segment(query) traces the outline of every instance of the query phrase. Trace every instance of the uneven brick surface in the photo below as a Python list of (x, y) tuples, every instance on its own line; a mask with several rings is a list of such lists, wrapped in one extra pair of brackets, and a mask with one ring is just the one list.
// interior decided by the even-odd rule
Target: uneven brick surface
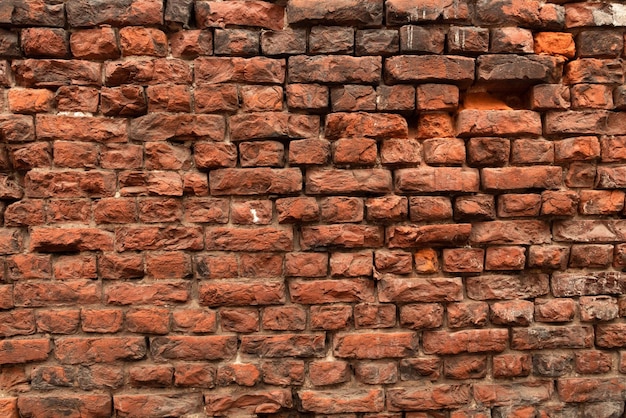
[(211, 417), (447, 418), (562, 417), (611, 418), (624, 416), (626, 399), (626, 5), (617, 0), (0, 0), (0, 418)]

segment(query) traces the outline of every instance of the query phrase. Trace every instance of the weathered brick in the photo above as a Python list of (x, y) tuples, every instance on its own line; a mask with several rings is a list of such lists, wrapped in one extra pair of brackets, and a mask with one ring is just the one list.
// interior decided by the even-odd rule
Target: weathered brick
[(445, 302), (458, 301), (462, 299), (462, 282), (460, 278), (421, 278), (417, 279), (413, 278), (395, 277), (391, 276), (381, 279), (379, 291), (379, 301), (384, 302)]
[(210, 57), (205, 58), (199, 58), (194, 61), (194, 76), (196, 82), (213, 83), (233, 82), (238, 83), (266, 83), (279, 84), (285, 82), (285, 70), (286, 64), (284, 59), (274, 59), (262, 57), (244, 58), (235, 57), (231, 58), (223, 57)]
[(465, 1), (457, 2), (446, 0), (441, 0), (431, 1), (423, 4), (398, 0), (386, 0), (386, 18), (388, 24), (400, 24), (416, 22), (422, 23), (423, 22), (436, 21), (441, 19), (445, 21), (449, 20), (466, 19), (469, 13), (468, 5)]
[(511, 332), (511, 348), (518, 350), (535, 350), (550, 349), (573, 348), (590, 348), (593, 344), (593, 328), (588, 326), (552, 327), (542, 326), (544, 327), (518, 328), (513, 328)]
[(474, 80), (474, 74), (475, 60), (471, 58), (455, 56), (432, 55), (416, 56), (403, 55), (389, 58), (385, 60), (385, 79), (393, 83), (400, 83), (415, 82), (422, 83), (435, 82), (452, 83), (464, 87), (469, 86)]
[(279, 282), (256, 283), (242, 282), (229, 282), (221, 283), (205, 283), (199, 286), (199, 297), (201, 304), (209, 306), (233, 306), (266, 305), (279, 304), (284, 302), (285, 298), (285, 288), (283, 284)]
[(342, 55), (335, 56), (294, 56), (289, 58), (289, 81), (297, 83), (341, 83), (368, 84), (380, 82), (381, 77), (382, 61), (380, 57), (354, 57)]
[(299, 397), (302, 403), (302, 410), (307, 411), (325, 413), (371, 412), (382, 411), (384, 407), (384, 398), (382, 389), (371, 389), (369, 390), (331, 391), (321, 391), (305, 390), (299, 392)]
[(236, 351), (237, 339), (231, 336), (168, 336), (164, 337), (155, 337), (150, 340), (150, 352), (157, 362), (165, 362), (174, 360), (191, 361), (199, 361), (229, 359), (233, 357)]
[(287, 9), (287, 19), (290, 24), (315, 23), (350, 24), (354, 24), (368, 26), (377, 26), (382, 23), (383, 15), (383, 0), (368, 0), (362, 1), (350, 0), (337, 4), (324, 0), (314, 3), (307, 2), (306, 0), (296, 0), (289, 3)]
[(549, 280), (547, 274), (529, 274), (523, 275), (485, 275), (478, 277), (468, 277), (466, 286), (468, 295), (471, 299), (479, 300), (502, 299), (515, 299), (530, 298), (548, 294), (549, 290)]
[(542, 131), (541, 119), (539, 114), (535, 112), (526, 110), (482, 110), (466, 109), (459, 112), (456, 125), (457, 135), (462, 136), (527, 136), (525, 135), (537, 136), (541, 135)]
[(289, 291), (292, 302), (310, 305), (324, 303), (372, 302), (374, 299), (374, 285), (370, 279), (338, 279), (334, 280), (322, 280), (292, 281), (289, 285)]
[(243, 3), (218, 3), (206, 1), (199, 1), (194, 3), (196, 20), (199, 27), (203, 28), (210, 27), (215, 27), (222, 28), (226, 26), (235, 25), (259, 27), (270, 29), (279, 30), (283, 28), (284, 12), (284, 7), (263, 1), (249, 0)]

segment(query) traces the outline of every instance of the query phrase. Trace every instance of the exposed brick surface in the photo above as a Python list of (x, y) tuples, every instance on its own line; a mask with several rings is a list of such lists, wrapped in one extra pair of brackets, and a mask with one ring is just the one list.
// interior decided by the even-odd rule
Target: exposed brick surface
[(413, 418), (622, 417), (626, 400), (626, 121), (626, 7), (620, 1), (523, 0), (0, 0), (0, 417), (261, 417)]

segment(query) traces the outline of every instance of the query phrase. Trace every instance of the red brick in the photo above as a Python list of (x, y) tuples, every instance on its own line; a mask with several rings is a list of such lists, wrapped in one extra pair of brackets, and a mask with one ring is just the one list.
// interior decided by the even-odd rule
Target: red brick
[(320, 216), (320, 210), (316, 199), (308, 197), (296, 197), (292, 198), (276, 199), (276, 210), (278, 214), (279, 223), (309, 222), (318, 220)]
[(143, 258), (141, 254), (116, 254), (110, 253), (99, 256), (98, 263), (100, 275), (105, 279), (129, 279), (142, 277), (144, 273)]
[(282, 143), (275, 141), (259, 141), (255, 142), (243, 142), (239, 144), (240, 162), (242, 167), (280, 167), (284, 166), (284, 146)]
[(150, 86), (145, 90), (148, 98), (148, 110), (151, 112), (190, 112), (191, 108), (191, 93), (188, 86), (180, 85), (171, 84), (167, 85), (160, 85)]
[(108, 232), (93, 228), (64, 228), (42, 227), (34, 227), (31, 233), (30, 249), (36, 251), (55, 252), (109, 250), (113, 250), (113, 236)]
[(114, 395), (114, 408), (118, 416), (133, 418), (162, 415), (181, 416), (198, 411), (202, 402), (200, 393), (190, 393), (181, 395), (155, 394), (137, 394), (133, 395), (129, 394), (118, 394)]
[(187, 331), (195, 333), (206, 333), (215, 332), (217, 325), (217, 317), (216, 312), (206, 309), (196, 309), (183, 309), (172, 312), (173, 330), (182, 331)]
[(254, 113), (235, 115), (230, 118), (231, 139), (235, 140), (285, 138), (299, 138), (314, 137), (318, 135), (319, 129), (319, 117), (315, 116), (277, 112), (254, 112)]
[(277, 30), (275, 31), (269, 30), (261, 32), (261, 49), (264, 55), (300, 54), (306, 53), (306, 28), (296, 28), (292, 29), (286, 28), (283, 30)]
[(358, 279), (313, 280), (305, 280), (291, 281), (289, 284), (289, 291), (292, 302), (303, 304), (312, 304), (348, 302), (374, 302), (374, 286), (372, 280), (356, 278)]
[(383, 410), (384, 406), (384, 399), (383, 390), (379, 388), (380, 389), (340, 391), (319, 391), (305, 390), (299, 392), (299, 396), (302, 402), (302, 410), (320, 413), (370, 412)]
[(202, 55), (212, 55), (213, 51), (213, 41), (212, 32), (209, 30), (181, 30), (169, 35), (170, 37), (170, 44), (172, 55), (177, 58), (195, 58)]
[(511, 246), (505, 247), (488, 247), (486, 255), (485, 268), (488, 270), (523, 270), (525, 265), (526, 257), (526, 251), (525, 247)]
[(96, 338), (84, 338), (68, 337), (55, 340), (55, 356), (62, 364), (81, 364), (108, 363), (120, 360), (137, 360), (142, 358), (146, 355), (147, 349), (145, 341), (143, 337), (118, 337)]
[(274, 59), (262, 57), (244, 58), (234, 57), (230, 58), (224, 57), (211, 57), (209, 58), (197, 58), (194, 62), (194, 74), (196, 83), (206, 82), (207, 83), (222, 83), (226, 82), (243, 83), (265, 83), (280, 84), (284, 82), (285, 78), (285, 70), (286, 64), (284, 59)]
[(462, 282), (460, 278), (421, 278), (418, 280), (409, 278), (394, 277), (382, 278), (379, 283), (379, 302), (445, 302), (460, 301), (462, 298)]
[(311, 329), (320, 330), (339, 330), (348, 328), (352, 322), (352, 308), (348, 305), (338, 305), (330, 306), (322, 305), (320, 306), (311, 306), (310, 311), (310, 325)]
[(550, 349), (573, 348), (590, 348), (593, 344), (593, 329), (587, 326), (553, 327), (541, 326), (543, 327), (521, 328), (513, 328), (511, 335), (511, 348), (518, 350), (533, 350)]
[(443, 249), (443, 271), (457, 273), (479, 273), (483, 271), (484, 267), (484, 262), (485, 254), (483, 249), (472, 249), (468, 248), (466, 249)]
[(440, 327), (443, 323), (444, 312), (441, 304), (434, 304), (413, 304), (405, 305), (400, 308), (400, 324), (404, 327), (411, 329), (430, 329)]
[(434, 26), (427, 26), (429, 27), (409, 25), (411, 26), (402, 26), (400, 29), (400, 48), (402, 52), (408, 52), (429, 53), (442, 54), (445, 46), (445, 38), (446, 34), (443, 28)]
[(249, 390), (244, 393), (236, 394), (231, 391), (219, 393), (215, 391), (205, 394), (204, 399), (206, 405), (205, 410), (208, 414), (217, 415), (231, 414), (238, 415), (250, 415), (261, 411), (269, 413), (274, 413), (279, 411), (283, 408), (289, 409), (293, 406), (292, 393), (287, 389), (275, 389), (273, 390), (263, 390), (251, 391)]
[(273, 358), (278, 357), (322, 357), (324, 352), (324, 334), (292, 334), (284, 333), (279, 335), (257, 335), (243, 336), (241, 339), (241, 345), (240, 349), (243, 353), (265, 357)]
[(398, 115), (385, 113), (373, 114), (360, 112), (354, 113), (331, 113), (326, 116), (325, 134), (328, 139), (338, 139), (348, 137), (362, 137), (378, 139), (391, 138), (408, 138), (408, 127), (406, 119)]
[(326, 277), (328, 270), (328, 254), (324, 253), (287, 253), (285, 256), (285, 275), (288, 277)]
[(513, 299), (531, 298), (548, 294), (549, 290), (549, 282), (547, 274), (533, 273), (529, 273), (523, 276), (517, 275), (485, 275), (478, 277), (468, 277), (466, 281), (467, 295), (472, 299), (479, 300), (502, 299), (508, 300)]
[(226, 386), (232, 383), (234, 383), (240, 386), (253, 386), (261, 380), (261, 373), (258, 367), (253, 364), (232, 364), (218, 367), (216, 382), (218, 386)]
[(253, 283), (255, 282), (228, 282), (202, 283), (199, 288), (199, 300), (201, 304), (209, 306), (234, 306), (265, 305), (282, 304), (285, 300), (285, 287), (283, 283), (279, 282)]
[(228, 25), (235, 25), (260, 27), (270, 29), (279, 30), (283, 28), (284, 8), (278, 5), (270, 4), (266, 2), (253, 0), (249, 0), (244, 3), (229, 3), (217, 4), (206, 1), (197, 2), (195, 6), (197, 25), (202, 28), (211, 27), (223, 28)]
[(143, 304), (166, 305), (172, 303), (177, 303), (186, 302), (189, 297), (189, 287), (187, 283), (181, 282), (158, 282), (160, 283), (148, 284), (121, 283), (108, 286), (105, 290), (105, 300), (107, 304), (122, 305), (134, 305)]
[(387, 243), (390, 248), (406, 248), (419, 247), (424, 245), (451, 246), (460, 245), (466, 243), (469, 239), (472, 228), (471, 224), (438, 224), (434, 225), (418, 226), (412, 225), (387, 227)]
[(32, 116), (22, 115), (2, 115), (0, 118), (0, 132), (2, 132), (6, 142), (13, 143), (29, 142), (35, 140), (35, 129)]
[(14, 280), (51, 279), (51, 260), (50, 256), (33, 254), (17, 254), (7, 258), (7, 277)]
[(528, 354), (500, 354), (493, 356), (492, 362), (493, 376), (496, 378), (507, 378), (528, 376), (531, 371), (531, 356)]
[(172, 198), (139, 198), (138, 202), (139, 220), (144, 223), (167, 222), (174, 222), (179, 221), (182, 217), (182, 202), (179, 201)]
[(513, 326), (528, 326), (533, 321), (534, 305), (532, 302), (523, 300), (512, 300), (508, 301), (496, 302), (491, 305), (491, 321), (493, 324)]
[(480, 384), (474, 386), (474, 395), (477, 400), (483, 404), (488, 406), (501, 405), (507, 405), (511, 402), (520, 403), (530, 403), (539, 404), (548, 400), (552, 395), (554, 389), (551, 382), (539, 381), (531, 382), (504, 384)]
[(354, 50), (354, 29), (349, 27), (333, 26), (315, 26), (311, 28), (309, 35), (309, 52), (313, 54), (352, 54)]
[(273, 206), (271, 201), (267, 200), (249, 200), (251, 201), (239, 202), (232, 202), (231, 207), (231, 221), (236, 224), (244, 224), (251, 225), (249, 224), (266, 225), (271, 223), (273, 211), (272, 210)]
[[(14, 169), (21, 171), (26, 171), (38, 168), (50, 168), (52, 159), (50, 149), (47, 143), (38, 142), (27, 144), (20, 146), (13, 146), (9, 148), (9, 157)], [(6, 176), (2, 176), (3, 187), (2, 194), (8, 198), (14, 198), (21, 195), (22, 191), (13, 181), (9, 180)], [(88, 161), (86, 165), (90, 165)]]
[(0, 335), (5, 338), (8, 337), (12, 337), (18, 335), (29, 335), (35, 333), (35, 316), (32, 310), (21, 309), (19, 310), (14, 310), (6, 312), (0, 312), (0, 318), (2, 322), (0, 326)]
[(122, 327), (123, 317), (123, 311), (119, 309), (81, 309), (81, 324), (83, 332), (111, 333), (115, 333), (120, 331)]
[(467, 303), (452, 303), (447, 305), (447, 316), (448, 326), (451, 328), (462, 328), (470, 326), (481, 327), (487, 324), (489, 309), (488, 303), (482, 302), (469, 302)]
[(467, 192), (479, 190), (479, 179), (478, 170), (473, 169), (446, 167), (428, 168), (423, 168), (408, 168), (396, 170), (395, 189), (399, 192), (423, 192), (462, 191)]
[(262, 323), (264, 330), (285, 331), (301, 331), (305, 329), (307, 316), (306, 312), (303, 308), (296, 306), (279, 306), (277, 307), (268, 307), (263, 310), (263, 321)]
[(471, 353), (493, 351), (497, 352), (504, 351), (508, 344), (509, 335), (508, 330), (502, 329), (492, 329), (488, 330), (469, 330), (450, 333), (443, 331), (424, 331), (423, 336), (424, 352), (427, 354), (456, 354), (466, 352)]
[(101, 88), (101, 98), (100, 109), (105, 116), (137, 116), (145, 114), (147, 110), (147, 105), (145, 97), (144, 90), (141, 86), (123, 85), (119, 87)]
[(411, 355), (417, 347), (417, 338), (415, 334), (410, 332), (404, 332), (402, 333), (379, 333), (357, 334), (339, 334), (335, 336), (334, 349), (334, 355), (341, 358), (371, 359), (375, 359), (391, 357), (403, 357)]
[(314, 361), (309, 364), (309, 378), (314, 386), (320, 386), (331, 385), (345, 382), (350, 380), (350, 375), (351, 375), (349, 363), (342, 361)]
[(21, 200), (7, 206), (4, 213), (4, 218), (5, 226), (39, 225), (45, 223), (45, 214), (43, 201), (39, 200)]
[(593, 374), (606, 373), (610, 371), (612, 367), (612, 357), (609, 353), (605, 353), (601, 351), (596, 351), (591, 350), (587, 351), (580, 351), (575, 354), (575, 368), (578, 373), (587, 374)]
[(168, 44), (166, 34), (158, 29), (141, 27), (124, 27), (119, 30), (119, 36), (122, 56), (143, 55), (165, 57), (168, 51)]
[(287, 12), (288, 24), (315, 23), (319, 22), (337, 24), (350, 24), (354, 23), (367, 26), (372, 25), (377, 26), (382, 23), (383, 13), (383, 5), (381, 1), (375, 0), (368, 0), (364, 1), (350, 0), (339, 5), (327, 0), (323, 0), (313, 4), (304, 0), (296, 0), (292, 3), (288, 3)]
[[(465, 57), (434, 55), (415, 56), (407, 55), (402, 55), (389, 58), (385, 62), (385, 78), (392, 82), (407, 83), (415, 82), (420, 83), (438, 82), (451, 83), (464, 87), (472, 83), (474, 79), (474, 70), (475, 64), (474, 59)], [(420, 71), (414, 71), (415, 68), (420, 68)]]
[(469, 238), (471, 242), (479, 244), (541, 244), (550, 242), (550, 229), (548, 224), (542, 221), (528, 220), (515, 220), (511, 221), (496, 221), (476, 223), (472, 225), (471, 234)]
[(100, 156), (100, 164), (103, 169), (137, 169), (141, 168), (143, 161), (143, 148), (138, 145), (127, 145), (117, 144), (101, 149)]
[(289, 84), (286, 89), (287, 99), (287, 103), (290, 109), (296, 109), (319, 110), (324, 109), (328, 107), (329, 99), (329, 91), (328, 87), (317, 84)]
[(432, 139), (427, 139), (423, 142), (424, 158), (426, 163), (434, 165), (460, 165), (464, 163), (466, 158), (465, 144), (464, 140), (451, 138), (430, 138)]
[(53, 146), (54, 164), (59, 167), (78, 168), (95, 168), (98, 164), (98, 154), (99, 148), (95, 143), (56, 141)]
[(437, 385), (426, 388), (392, 388), (387, 390), (387, 408), (392, 411), (404, 411), (417, 410), (438, 411), (444, 408), (458, 408), (466, 405), (470, 400), (470, 385)]
[(133, 0), (127, 3), (116, 3), (112, 5), (106, 4), (96, 4), (83, 0), (77, 0), (66, 6), (67, 18), (69, 24), (74, 27), (95, 26), (102, 24), (108, 24), (114, 26), (139, 25), (158, 25), (163, 23), (163, 4), (159, 2), (155, 3), (148, 0)]
[(101, 64), (80, 60), (30, 59), (25, 60), (14, 61), (12, 65), (12, 69), (15, 75), (16, 82), (19, 86), (28, 87), (43, 87), (41, 88), (59, 87), (72, 84), (77, 85), (97, 86), (101, 84)]
[(18, 406), (20, 413), (26, 416), (50, 416), (50, 413), (57, 414), (61, 414), (65, 416), (88, 416), (96, 418), (104, 418), (110, 416), (112, 408), (112, 400), (110, 395), (106, 394), (87, 394), (73, 395), (56, 394), (47, 396), (35, 395), (23, 395), (18, 398)]
[(341, 87), (336, 87), (331, 89), (331, 100), (332, 110), (336, 112), (355, 111), (372, 111), (376, 109), (376, 94), (374, 88), (371, 86), (355, 85), (345, 85)]
[(354, 319), (356, 328), (390, 328), (394, 326), (396, 321), (396, 306), (389, 304), (359, 304), (354, 306)]
[[(377, 110), (382, 111), (409, 111), (415, 109), (416, 105), (416, 98), (414, 86), (404, 85), (399, 85), (389, 86), (381, 85), (376, 88), (377, 98)], [(379, 33), (378, 29), (376, 32)]]
[(46, 112), (50, 111), (54, 95), (49, 90), (43, 89), (12, 89), (8, 91), (8, 102), (9, 110), (14, 113), (21, 113), (28, 114)]
[(80, 318), (78, 310), (58, 310), (54, 311), (49, 311), (39, 312), (37, 316), (37, 326), (39, 331), (56, 334), (74, 334), (78, 330)]
[(246, 56), (258, 55), (260, 47), (259, 31), (257, 30), (245, 29), (214, 29), (214, 51), (215, 55)]
[(162, 114), (154, 113), (131, 120), (130, 133), (131, 138), (143, 141), (163, 141), (175, 138), (180, 139), (184, 139), (188, 138), (196, 140), (223, 140), (225, 129), (224, 117), (216, 115)]
[(115, 30), (109, 27), (103, 27), (94, 29), (79, 30), (71, 33), (70, 38), (70, 45), (72, 53), (76, 58), (96, 60), (114, 59), (120, 57), (120, 50), (117, 42)]
[(212, 172), (209, 179), (210, 188), (213, 195), (221, 195), (232, 194), (239, 195), (262, 194), (270, 193), (275, 194), (283, 194), (294, 193), (300, 191), (302, 186), (302, 176), (300, 170), (295, 168), (283, 169), (258, 168), (242, 169), (230, 169), (226, 168)]
[(612, 378), (575, 378), (559, 379), (557, 382), (557, 389), (560, 399), (566, 402), (605, 402), (610, 400), (621, 401), (623, 398), (623, 393), (626, 383), (623, 379), (614, 377)]
[(339, 224), (334, 224), (330, 225), (310, 226), (302, 227), (300, 239), (300, 243), (303, 250), (316, 249), (327, 247), (350, 248), (375, 247), (382, 245), (383, 241), (383, 229), (378, 227), (365, 225)]
[(258, 331), (260, 328), (259, 312), (257, 309), (245, 308), (224, 308), (220, 310), (220, 317), (222, 329), (226, 331), (241, 332), (246, 333)]
[(565, 110), (571, 108), (570, 96), (570, 89), (566, 86), (558, 84), (540, 84), (533, 87), (531, 93), (531, 109), (541, 111), (550, 110)]
[(162, 366), (136, 366), (129, 369), (129, 384), (135, 387), (166, 387), (170, 385), (173, 379), (173, 367), (169, 366)]
[(576, 313), (576, 303), (573, 299), (560, 298), (555, 299), (535, 299), (535, 320), (541, 322), (567, 322), (573, 320)]
[(180, 387), (189, 387), (210, 388), (214, 387), (214, 383), (216, 375), (216, 371), (215, 366), (209, 365), (190, 363), (179, 363), (174, 370), (174, 385)]
[(451, 379), (460, 380), (485, 377), (487, 372), (487, 356), (459, 356), (461, 357), (445, 359), (443, 372), (446, 377)]
[(150, 349), (151, 355), (158, 361), (176, 360), (193, 361), (228, 359), (232, 358), (236, 350), (236, 338), (229, 336), (169, 336), (167, 337), (155, 337), (151, 339)]
[(373, 260), (371, 251), (363, 251), (365, 252), (351, 253), (339, 253), (335, 252), (331, 254), (330, 261), (331, 276), (348, 277), (372, 276)]

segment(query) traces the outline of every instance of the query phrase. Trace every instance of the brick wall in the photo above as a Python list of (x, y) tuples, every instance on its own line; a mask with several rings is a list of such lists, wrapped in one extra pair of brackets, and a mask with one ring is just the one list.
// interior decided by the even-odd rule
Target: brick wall
[(626, 283), (626, 211), (626, 90), (623, 65), (626, 7), (622, 3), (515, 0), (291, 0), (287, 1), (99, 0), (1, 0), (0, 9), (0, 195), (3, 223), (0, 232), (0, 417), (89, 417), (320, 416), (385, 418), (614, 417), (623, 415), (626, 393)]

